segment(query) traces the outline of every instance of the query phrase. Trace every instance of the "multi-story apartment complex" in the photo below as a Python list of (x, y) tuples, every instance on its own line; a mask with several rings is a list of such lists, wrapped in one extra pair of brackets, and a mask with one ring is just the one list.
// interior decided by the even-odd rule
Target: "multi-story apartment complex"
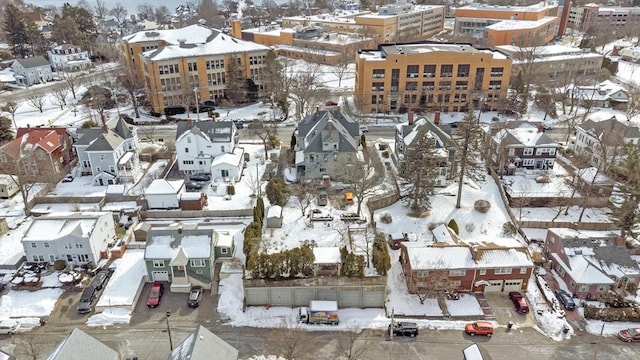
[(574, 29), (585, 32), (590, 32), (600, 31), (603, 29), (610, 31), (621, 29), (637, 29), (640, 25), (640, 7), (600, 7), (602, 6), (591, 2), (583, 7), (571, 7), (568, 19), (568, 26)]
[(491, 46), (506, 45), (529, 46), (545, 45), (554, 39), (558, 22), (559, 9), (557, 5), (544, 3), (530, 6), (495, 6), (483, 4), (473, 4), (455, 9), (455, 16), (454, 35), (466, 38), (486, 39), (486, 45)]
[(367, 113), (374, 112), (402, 112), (412, 109), (450, 111), (467, 111), (470, 106), (494, 111), (500, 109), (507, 94), (512, 62), (510, 58), (504, 54), (496, 51), (475, 48), (467, 44), (457, 44), (424, 42), (409, 44), (382, 44), (373, 50), (361, 50), (356, 57), (355, 101), (360, 110)]
[(166, 107), (175, 105), (188, 106), (198, 100), (217, 100), (225, 97), (228, 84), (234, 75), (230, 76), (229, 71), (232, 67), (241, 71), (243, 78), (250, 79), (261, 90), (261, 74), (268, 47), (234, 38), (201, 23), (179, 29), (143, 31), (122, 38), (122, 47), (128, 62), (136, 68), (139, 78), (145, 80), (147, 95), (154, 112), (164, 113)]
[(324, 14), (313, 16), (299, 16), (282, 18), (282, 28), (296, 28), (316, 25), (327, 31), (334, 31), (342, 33), (358, 33), (371, 38), (377, 43), (400, 41), (421, 40), (429, 38), (437, 34), (443, 30), (444, 24), (445, 7), (438, 5), (415, 5), (408, 3), (398, 3), (379, 7), (377, 14), (369, 11), (344, 11), (333, 14)]
[(601, 69), (604, 57), (602, 54), (586, 52), (579, 48), (559, 45), (552, 45), (536, 47), (527, 47), (523, 48), (509, 45), (497, 46), (495, 49), (506, 54), (512, 58), (513, 62), (511, 74), (511, 82), (515, 81), (520, 72), (529, 71), (530, 75), (529, 77), (539, 83), (556, 84), (564, 85), (574, 82), (577, 76), (588, 76), (597, 74)]

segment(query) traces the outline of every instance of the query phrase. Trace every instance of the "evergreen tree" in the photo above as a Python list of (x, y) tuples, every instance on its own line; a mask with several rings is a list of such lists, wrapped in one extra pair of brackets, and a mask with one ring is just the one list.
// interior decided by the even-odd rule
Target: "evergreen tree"
[(411, 186), (408, 197), (411, 210), (415, 212), (421, 212), (431, 209), (429, 197), (433, 194), (436, 179), (439, 173), (438, 168), (441, 163), (448, 160), (438, 154), (437, 139), (434, 134), (427, 130), (425, 125), (414, 131), (418, 132), (411, 143), (407, 144), (408, 148), (406, 156), (404, 176)]
[(12, 140), (14, 137), (14, 131), (12, 128), (12, 123), (11, 119), (8, 118), (3, 116), (0, 116), (0, 143), (4, 143), (4, 142)]
[(472, 108), (465, 116), (456, 129), (455, 138), (456, 144), (458, 148), (458, 153), (459, 164), (456, 170), (456, 174), (458, 178), (458, 191), (456, 205), (456, 209), (461, 207), (462, 190), (465, 178), (473, 180), (478, 180), (483, 170), (482, 163), (479, 158), (479, 153), (482, 134), (482, 130), (479, 125)]
[(245, 102), (247, 98), (247, 85), (241, 61), (241, 58), (232, 55), (230, 58), (226, 59), (227, 63), (226, 69), (227, 71), (227, 75), (225, 79), (226, 88), (225, 89), (225, 96), (235, 104)]
[(20, 58), (24, 58), (29, 54), (28, 50), (29, 38), (24, 14), (15, 6), (10, 4), (5, 7), (4, 18), (2, 22), (2, 28), (6, 35), (7, 41), (12, 50), (13, 55)]

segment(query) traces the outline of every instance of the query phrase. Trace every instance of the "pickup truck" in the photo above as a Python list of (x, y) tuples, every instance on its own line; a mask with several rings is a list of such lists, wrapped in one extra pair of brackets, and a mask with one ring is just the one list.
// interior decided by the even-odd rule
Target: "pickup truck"
[(393, 336), (408, 336), (413, 337), (417, 336), (419, 332), (417, 324), (412, 322), (394, 322), (388, 326), (390, 335), (393, 329)]

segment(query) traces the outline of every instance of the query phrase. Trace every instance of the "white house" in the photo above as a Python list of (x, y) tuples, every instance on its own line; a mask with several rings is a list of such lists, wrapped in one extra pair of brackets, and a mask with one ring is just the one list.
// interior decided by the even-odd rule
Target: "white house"
[(88, 51), (83, 51), (80, 46), (78, 46), (71, 44), (62, 44), (51, 49), (48, 53), (52, 67), (56, 70), (73, 71), (82, 69), (90, 66), (91, 62)]
[(203, 121), (199, 122), (185, 121), (180, 121), (178, 125), (175, 144), (178, 168), (183, 174), (203, 173), (212, 174), (212, 163), (217, 156), (227, 154), (234, 154), (234, 150), (237, 143), (236, 128), (232, 122), (223, 122)]
[(149, 209), (176, 209), (180, 207), (179, 201), (182, 193), (185, 193), (184, 180), (168, 181), (164, 179), (155, 179), (145, 191), (145, 196)]
[(590, 105), (598, 107), (617, 107), (626, 105), (630, 101), (630, 96), (627, 90), (622, 86), (607, 80), (593, 86), (577, 86), (569, 90), (570, 94), (573, 98), (578, 99), (582, 105)]
[(53, 76), (51, 65), (43, 56), (38, 56), (22, 59), (16, 59), (11, 66), (14, 72), (17, 85), (24, 86), (32, 86), (30, 85), (45, 83), (52, 80)]
[(121, 119), (114, 119), (99, 128), (77, 129), (77, 139), (74, 144), (78, 158), (78, 163), (83, 175), (94, 175), (94, 184), (101, 185), (108, 185), (126, 182), (132, 182), (140, 172), (140, 167), (138, 153), (138, 142), (136, 130)]
[(18, 179), (16, 176), (4, 174), (0, 174), (0, 198), (8, 199), (18, 192), (20, 189), (18, 185)]
[[(579, 154), (584, 154), (590, 157), (592, 166), (601, 166), (603, 153), (607, 156), (606, 161), (610, 166), (611, 163), (621, 159), (621, 148), (623, 144), (640, 144), (640, 130), (637, 126), (628, 125), (619, 121), (614, 116), (608, 120), (599, 121), (587, 120), (576, 126), (576, 137), (574, 151)], [(603, 150), (601, 146), (607, 147)]]
[(85, 213), (55, 213), (35, 218), (21, 240), (27, 261), (53, 263), (57, 260), (62, 260), (77, 265), (92, 263), (96, 264), (101, 258), (101, 252), (106, 251), (109, 244), (116, 241), (115, 226), (112, 213), (107, 212)]
[(636, 47), (628, 47), (620, 50), (619, 53), (621, 57), (623, 60), (636, 63), (640, 61), (640, 47), (634, 46)]
[(228, 180), (232, 182), (238, 182), (241, 176), (244, 164), (244, 149), (236, 147), (232, 153), (227, 153), (216, 156), (211, 163), (211, 173), (213, 178), (218, 182), (218, 180)]

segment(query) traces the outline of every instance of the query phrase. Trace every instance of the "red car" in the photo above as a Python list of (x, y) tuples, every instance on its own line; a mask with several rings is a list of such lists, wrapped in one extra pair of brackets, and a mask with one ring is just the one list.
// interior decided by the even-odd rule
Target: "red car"
[(489, 322), (485, 321), (476, 321), (476, 322), (465, 324), (465, 332), (471, 336), (480, 335), (484, 335), (490, 338), (493, 334), (494, 330), (493, 324)]
[(163, 284), (162, 284), (158, 282), (154, 282), (149, 293), (147, 301), (147, 306), (151, 308), (157, 307), (159, 305), (163, 292)]
[(640, 342), (640, 328), (628, 328), (630, 329), (621, 330), (619, 331), (618, 336), (621, 340), (628, 342)]
[(528, 305), (526, 301), (520, 292), (514, 291), (510, 292), (509, 293), (509, 297), (513, 303), (517, 313), (524, 314), (528, 313), (529, 309)]

